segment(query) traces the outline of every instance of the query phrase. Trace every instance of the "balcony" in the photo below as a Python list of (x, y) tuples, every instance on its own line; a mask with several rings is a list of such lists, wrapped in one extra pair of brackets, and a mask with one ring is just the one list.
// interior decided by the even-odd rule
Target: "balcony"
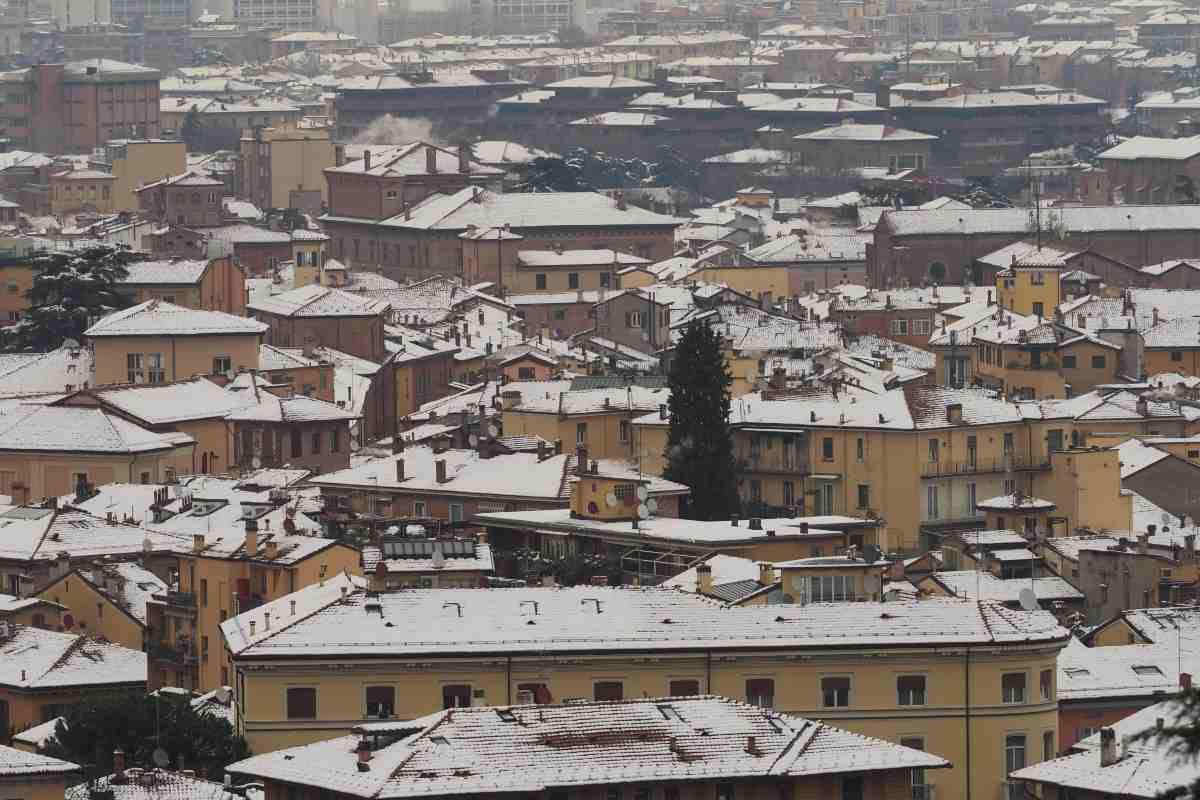
[(1010, 470), (1017, 471), (1037, 471), (1050, 469), (1050, 462), (1048, 457), (1010, 456), (990, 459), (979, 458), (960, 460), (944, 459), (921, 463), (921, 477), (926, 478), (1006, 472)]
[(911, 787), (911, 800), (933, 800), (935, 787), (933, 785), (923, 784), (924, 785), (913, 784)]
[(183, 643), (175, 645), (163, 642), (151, 644), (149, 655), (152, 660), (185, 665), (194, 665), (198, 663), (199, 659), (194, 647), (189, 643)]
[(193, 609), (197, 607), (196, 595), (192, 593), (173, 591), (155, 595), (154, 599), (176, 608)]

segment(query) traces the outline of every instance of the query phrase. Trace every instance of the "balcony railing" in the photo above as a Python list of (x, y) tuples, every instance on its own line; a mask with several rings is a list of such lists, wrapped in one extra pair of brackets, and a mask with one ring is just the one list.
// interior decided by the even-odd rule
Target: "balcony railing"
[(919, 785), (915, 784), (911, 786), (911, 800), (933, 800), (935, 787), (932, 785)]
[(1010, 469), (1019, 471), (1036, 470), (1045, 470), (1050, 468), (1049, 457), (1014, 456), (987, 459), (979, 458), (961, 460), (945, 459), (921, 463), (921, 477), (932, 477), (1005, 472)]
[(152, 645), (149, 654), (152, 660), (191, 665), (198, 663), (198, 655), (194, 647), (190, 645), (173, 645), (161, 642)]
[(1026, 800), (1029, 796), (1026, 792), (1026, 788), (1024, 782), (1006, 782), (1004, 785), (1004, 791), (1003, 796), (1004, 800)]
[(185, 608), (196, 609), (196, 595), (192, 593), (173, 591), (169, 591), (153, 596), (158, 600), (162, 601), (168, 605)]

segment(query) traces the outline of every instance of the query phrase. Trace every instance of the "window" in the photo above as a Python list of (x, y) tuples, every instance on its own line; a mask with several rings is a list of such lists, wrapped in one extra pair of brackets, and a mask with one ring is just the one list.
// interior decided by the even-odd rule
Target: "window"
[(577, 445), (586, 445), (588, 440), (587, 422), (582, 422), (576, 424), (576, 441)]
[(684, 696), (694, 696), (699, 695), (699, 681), (694, 679), (681, 679), (669, 681), (669, 696), (675, 697)]
[(566, 319), (566, 309), (553, 309), (553, 319), (557, 321), (562, 321)]
[(472, 694), (470, 685), (461, 685), (451, 684), (442, 686), (443, 709), (455, 708), (470, 707)]
[(427, 517), (426, 504), (424, 501), (414, 501), (413, 506), (413, 516), (420, 518)]
[(545, 290), (547, 287), (547, 280), (545, 274), (540, 273), (535, 275), (535, 290)]
[(860, 463), (864, 461), (865, 453), (865, 439), (860, 437), (856, 441), (856, 460)]
[(329, 452), (335, 453), (340, 451), (340, 430), (336, 428), (329, 431)]
[[(850, 575), (814, 575), (810, 580), (809, 584), (810, 598), (811, 602), (837, 602), (852, 601), (856, 599), (854, 577)], [(814, 556), (818, 554), (814, 551)]]
[(1053, 670), (1047, 669), (1039, 671), (1039, 692), (1041, 700), (1046, 701), (1053, 699)]
[(291, 457), (302, 457), (302, 433), (297, 429), (291, 430)]
[(1104, 369), (1106, 366), (1106, 357), (1103, 355), (1092, 356), (1091, 363), (1093, 369)]
[(784, 506), (793, 506), (795, 503), (795, 492), (794, 483), (791, 481), (782, 481), (782, 500)]
[(623, 683), (620, 681), (599, 681), (594, 683), (593, 692), (595, 701), (619, 701), (623, 699)]
[(622, 443), (629, 443), (631, 440), (631, 430), (632, 432), (631, 422), (627, 420), (621, 420), (619, 423), (619, 441)]
[(224, 355), (213, 357), (213, 373), (225, 375), (232, 373), (232, 364), (230, 356)]
[(917, 319), (912, 321), (913, 334), (918, 335), (930, 335), (932, 330), (932, 324), (930, 319)]
[(1041, 302), (1032, 302), (1032, 311), (1034, 315), (1040, 318), (1044, 316), (1044, 304)]
[(851, 683), (849, 677), (840, 676), (836, 677), (826, 677), (821, 679), (822, 701), (822, 706), (826, 708), (841, 708), (849, 706)]
[(1052, 452), (1063, 449), (1064, 439), (1064, 433), (1062, 429), (1052, 429), (1047, 432), (1047, 438), (1048, 450)]
[(939, 518), (938, 489), (937, 485), (931, 485), (927, 487), (927, 519), (935, 519)]
[(926, 678), (922, 675), (912, 675), (910, 676), (898, 676), (897, 681), (898, 703), (902, 706), (917, 706), (926, 704)]
[(311, 435), (311, 453), (318, 454), (321, 452), (321, 439), (320, 432), (313, 432)]
[(646, 321), (645, 313), (638, 311), (626, 312), (626, 327), (632, 329), (639, 329), (645, 327)]
[(317, 715), (317, 691), (315, 687), (288, 687), (286, 691), (286, 710), (288, 719), (315, 719)]
[(602, 288), (612, 288), (612, 274), (605, 272), (599, 274), (599, 286)]
[(1178, 362), (1183, 360), (1181, 351), (1170, 351), (1170, 360), (1174, 362)]
[(393, 715), (395, 708), (395, 688), (391, 686), (369, 686), (365, 688), (366, 717), (387, 718)]
[(139, 383), (142, 381), (143, 369), (143, 362), (141, 353), (127, 353), (127, 382), (132, 383)]
[(1026, 677), (1025, 673), (1007, 673), (1002, 676), (1002, 702), (1008, 704), (1021, 703), (1025, 702)]
[(936, 462), (939, 460), (940, 450), (940, 445), (939, 440), (935, 438), (928, 439), (928, 462)]
[(449, 510), (449, 520), (451, 524), (460, 523), (464, 520), (465, 515), (464, 510), (464, 504), (460, 503), (451, 503), (448, 508)]
[(1026, 737), (1021, 734), (1012, 734), (1005, 737), (1005, 757), (1006, 777), (1015, 771), (1022, 769), (1026, 766)]
[(1061, 359), (1062, 368), (1067, 369), (1075, 369), (1077, 365), (1077, 357), (1074, 355), (1064, 355)]
[(825, 437), (822, 441), (822, 459), (825, 461), (832, 461), (834, 458), (834, 440), (830, 437)]
[(857, 775), (852, 775), (841, 778), (841, 791), (840, 800), (861, 800), (865, 797), (864, 792), (864, 785), (862, 777)]
[(870, 508), (870, 489), (869, 485), (859, 484), (857, 488), (858, 502), (857, 508), (864, 509)]
[(579, 289), (580, 283), (579, 273), (568, 273), (568, 289)]
[(750, 481), (750, 499), (752, 503), (762, 503), (762, 485), (760, 480), (755, 479)]
[(973, 482), (967, 484), (967, 508), (970, 513), (974, 513), (976, 511), (977, 501), (977, 484)]
[(731, 783), (719, 783), (716, 785), (715, 800), (734, 800), (735, 796), (734, 785)]
[(745, 685), (747, 703), (760, 708), (773, 708), (775, 691), (773, 679), (764, 678), (746, 680)]
[(1054, 731), (1045, 731), (1043, 734), (1043, 760), (1046, 761), (1051, 760), (1055, 757), (1054, 736)]
[(1005, 456), (1011, 456), (1014, 451), (1014, 434), (1011, 432), (1007, 432), (1003, 434), (1003, 452)]
[(908, 320), (904, 319), (893, 319), (890, 323), (891, 334), (899, 336), (908, 336)]
[[(910, 772), (912, 790), (911, 794), (912, 800), (928, 800), (931, 796), (931, 791), (926, 781), (925, 770), (921, 768), (914, 768)], [(923, 737), (902, 737), (899, 742), (901, 746), (915, 750), (924, 751), (925, 743)]]
[(199, 583), (200, 593), (200, 602), (202, 607), (208, 607), (208, 584), (207, 579), (200, 579)]
[(148, 383), (161, 383), (165, 382), (165, 373), (163, 363), (163, 357), (161, 353), (150, 353), (146, 355), (146, 375)]

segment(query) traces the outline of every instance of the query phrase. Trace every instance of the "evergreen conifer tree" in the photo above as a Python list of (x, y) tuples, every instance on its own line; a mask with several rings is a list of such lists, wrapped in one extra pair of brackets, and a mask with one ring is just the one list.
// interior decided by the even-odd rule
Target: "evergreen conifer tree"
[(676, 346), (669, 377), (671, 395), (669, 400), (670, 420), (664, 477), (687, 485), (691, 490), (687, 516), (697, 519), (719, 519), (737, 512), (739, 505), (731, 434), (729, 429), (731, 376), (722, 353), (720, 335), (705, 324), (693, 321), (685, 330)]

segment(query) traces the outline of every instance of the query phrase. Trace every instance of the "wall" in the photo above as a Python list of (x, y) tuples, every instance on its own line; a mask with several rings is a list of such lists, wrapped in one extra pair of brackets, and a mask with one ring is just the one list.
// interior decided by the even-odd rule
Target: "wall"
[[(163, 357), (163, 366), (166, 382), (212, 373), (214, 369), (213, 359), (217, 356), (229, 356), (233, 369), (257, 369), (259, 364), (259, 334), (236, 335), (168, 337), (99, 337), (92, 339), (95, 362), (95, 385), (127, 383), (129, 379), (127, 357), (129, 353), (160, 353)], [(143, 357), (143, 373), (148, 365)]]
[[(587, 447), (590, 459), (632, 459), (635, 453), (631, 432), (628, 441), (622, 441), (620, 422), (634, 419), (649, 412), (636, 410), (632, 412), (616, 411), (607, 413), (577, 414), (561, 418), (555, 413), (521, 411), (517, 409), (503, 411), (502, 426), (506, 436), (540, 435), (548, 441), (561, 440), (567, 449), (578, 445)], [(579, 424), (586, 424), (586, 439), (580, 442), (577, 437)]]
[[(703, 655), (660, 654), (653, 662), (633, 661), (621, 655), (572, 657), (569, 661), (520, 653), (493, 667), (481, 666), (478, 660), (424, 657), (418, 665), (400, 657), (363, 662), (363, 672), (349, 670), (351, 658), (328, 663), (313, 659), (294, 662), (284, 674), (240, 667), (239, 703), (244, 707), (242, 726), (251, 749), (258, 752), (339, 736), (364, 718), (364, 688), (369, 685), (395, 685), (399, 718), (410, 718), (441, 710), (442, 687), (448, 684), (468, 685), (481, 694), (472, 701), (480, 705), (513, 702), (519, 682), (545, 682), (554, 701), (570, 697), (591, 697), (595, 680), (621, 680), (627, 697), (662, 696), (672, 679), (695, 678), (705, 692), (744, 700), (747, 678), (772, 678), (775, 682), (774, 708), (895, 742), (911, 734), (925, 738), (925, 749), (948, 759), (955, 768), (927, 773), (927, 780), (938, 788), (934, 796), (963, 797), (967, 793), (966, 772), (970, 764), (972, 796), (997, 799), (1004, 776), (1004, 739), (1007, 734), (1023, 733), (1027, 738), (1028, 764), (1041, 760), (1043, 733), (1056, 733), (1059, 708), (1053, 693), (1045, 702), (1039, 696), (1039, 672), (1054, 673), (1057, 645), (1023, 650), (1006, 646), (998, 652), (973, 652), (967, 659), (958, 647), (938, 651), (886, 647), (888, 658), (872, 659), (827, 652), (813, 662), (799, 661), (782, 651), (728, 656), (707, 663)], [(287, 722), (285, 694), (288, 685), (316, 686), (318, 721)], [(820, 676), (832, 673), (851, 677), (851, 705), (846, 710), (821, 707)], [(901, 674), (926, 674), (928, 704), (920, 707), (898, 706), (896, 679)], [(1001, 704), (1001, 675), (1007, 672), (1025, 672), (1027, 704)], [(969, 702), (970, 721), (962, 712)]]
[(0, 326), (11, 324), (19, 320), (21, 316), (29, 307), (29, 300), (25, 295), (33, 286), (34, 270), (30, 265), (18, 263), (5, 263), (0, 266), (0, 280), (3, 284), (0, 288)]
[(1144, 353), (1144, 366), (1145, 374), (1149, 376), (1165, 372), (1171, 372), (1186, 375), (1200, 377), (1200, 345), (1174, 348), (1145, 348)]
[(1122, 485), (1118, 450), (1112, 449), (1058, 451), (1051, 454), (1051, 471), (1035, 475), (1033, 495), (1055, 502), (1057, 507), (1052, 516), (1066, 517), (1065, 534), (1071, 535), (1079, 528), (1128, 530), (1132, 528), (1132, 495), (1121, 495)]
[(286, 317), (259, 311), (252, 311), (253, 317), (271, 326), (266, 335), (266, 341), (278, 347), (295, 347), (302, 348), (324, 346), (378, 363), (388, 357), (383, 343), (384, 323), (382, 315), (367, 317)]
[(138, 210), (138, 197), (133, 191), (142, 185), (161, 179), (166, 175), (179, 175), (186, 171), (186, 146), (183, 141), (155, 141), (129, 142), (124, 147), (124, 157), (113, 158), (111, 170), (116, 179), (113, 188), (114, 197), (113, 210), (118, 212)]
[[(126, 454), (99, 455), (85, 454), (45, 454), (33, 452), (0, 452), (0, 493), (12, 495), (19, 504), (39, 501), (45, 497), (73, 494), (77, 488), (71, 477), (74, 473), (87, 472), (89, 484), (99, 485), (116, 481), (141, 484), (142, 473), (148, 473), (150, 483), (164, 482), (168, 471), (172, 469), (178, 474), (186, 474), (190, 469), (192, 445), (169, 451), (139, 454), (133, 457)], [(14, 482), (22, 482), (26, 488), (14, 488)]]
[(37, 596), (67, 606), (75, 624), (68, 632), (85, 634), (92, 637), (103, 637), (109, 641), (134, 650), (143, 650), (148, 642), (144, 641), (145, 626), (115, 603), (76, 571), (69, 574), (38, 592)]

